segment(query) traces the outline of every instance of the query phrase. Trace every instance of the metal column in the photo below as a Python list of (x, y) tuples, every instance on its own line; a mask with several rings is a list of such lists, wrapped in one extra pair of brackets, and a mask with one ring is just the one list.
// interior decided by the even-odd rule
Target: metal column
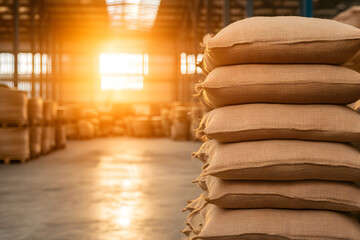
[(313, 17), (313, 1), (311, 0), (300, 0), (300, 8), (301, 16), (308, 17)]
[[(62, 47), (62, 42), (60, 38), (58, 42), (59, 44), (59, 50), (58, 57), (59, 55), (58, 62), (58, 67), (59, 65), (58, 74), (58, 90), (59, 88), (58, 94), (58, 98), (57, 100), (61, 103), (62, 103), (63, 97), (63, 82), (62, 84), (63, 78), (63, 74), (62, 70), (63, 70), (62, 60), (63, 56)], [(94, 91), (95, 91), (93, 86), (93, 97), (94, 95)]]
[(36, 54), (35, 47), (35, 1), (33, 0), (31, 0), (31, 4), (30, 8), (31, 12), (30, 11), (31, 23), (31, 48), (32, 60), (31, 87), (31, 96), (34, 97), (35, 97), (36, 93), (35, 88), (36, 87), (35, 80), (35, 52)]
[(39, 96), (42, 98), (44, 98), (43, 93), (43, 84), (44, 86), (43, 77), (43, 52), (44, 54), (43, 47), (43, 24), (44, 16), (43, 1), (40, 1), (39, 6), (39, 13), (40, 11), (39, 18), (40, 16), (39, 23), (39, 44), (40, 62), (40, 70), (39, 83), (40, 87), (39, 92)]
[(13, 77), (14, 87), (18, 88), (18, 61), (19, 43), (19, 0), (13, 0), (14, 21), (14, 38), (13, 45), (14, 63), (14, 73)]
[(56, 87), (57, 81), (57, 39), (53, 33), (53, 31), (52, 30), (51, 41), (51, 71), (51, 86), (52, 94), (51, 92), (52, 100), (56, 101), (57, 99), (56, 91), (57, 85)]
[(231, 0), (223, 0), (223, 27), (225, 27), (230, 24), (230, 14), (229, 1)]
[(211, 14), (212, 4), (212, 0), (204, 0), (205, 16), (205, 33), (208, 34), (206, 33), (211, 33), (211, 16), (210, 18)]
[(253, 17), (253, 0), (246, 0), (246, 17)]
[(46, 27), (45, 46), (45, 51), (47, 56), (46, 61), (46, 74), (45, 83), (46, 88), (45, 93), (45, 98), (47, 99), (51, 99), (50, 82), (50, 77), (51, 75), (49, 74), (50, 64), (50, 58), (51, 60), (50, 51), (50, 34), (51, 36), (48, 24)]

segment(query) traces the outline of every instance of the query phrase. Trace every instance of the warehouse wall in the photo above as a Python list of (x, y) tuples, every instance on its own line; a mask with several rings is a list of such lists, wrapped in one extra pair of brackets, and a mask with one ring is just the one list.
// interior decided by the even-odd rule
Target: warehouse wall
[[(57, 88), (56, 99), (63, 103), (72, 103), (76, 102), (87, 103), (112, 102), (134, 102), (138, 103), (145, 102), (153, 103), (174, 101), (176, 97), (176, 77), (177, 72), (176, 63), (177, 59), (176, 48), (176, 41), (170, 37), (164, 37), (160, 36), (144, 40), (146, 38), (129, 38), (118, 40), (110, 40), (106, 41), (93, 38), (80, 38), (82, 37), (61, 39), (62, 45), (56, 44), (56, 52), (61, 50), (62, 56), (58, 55), (52, 63), (53, 67), (53, 73), (50, 78), (55, 79)], [(143, 90), (133, 90), (107, 91), (101, 90), (101, 83), (99, 71), (99, 57), (100, 53), (147, 53), (149, 56), (149, 74), (144, 76), (144, 86)], [(12, 44), (9, 42), (2, 42), (0, 52), (12, 52)], [(30, 44), (22, 42), (20, 46), (20, 52), (30, 52)], [(19, 81), (30, 82), (32, 75), (19, 75)], [(12, 76), (8, 75), (6, 76), (0, 76), (0, 80), (11, 80)], [(55, 70), (62, 68), (61, 72)]]

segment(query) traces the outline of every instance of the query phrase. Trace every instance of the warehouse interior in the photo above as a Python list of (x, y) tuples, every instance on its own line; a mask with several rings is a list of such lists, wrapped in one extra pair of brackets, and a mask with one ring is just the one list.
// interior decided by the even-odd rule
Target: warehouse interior
[[(201, 137), (195, 133), (202, 118), (209, 109), (203, 106), (197, 96), (196, 85), (205, 79), (203, 60), (206, 41), (227, 26), (242, 19), (259, 16), (301, 16), (311, 18), (333, 19), (343, 12), (360, 5), (360, 0), (0, 0), (0, 116), (0, 129), (26, 129), (30, 132), (28, 152), (23, 153), (21, 149), (10, 147), (23, 141), (6, 134), (6, 130), (0, 134), (0, 221), (0, 239), (22, 240), (99, 239), (143, 240), (152, 239), (163, 240), (188, 239), (181, 233), (187, 213), (181, 212), (189, 200), (194, 199), (201, 193), (201, 189), (190, 184), (200, 175), (202, 163), (192, 159), (191, 154), (202, 146)], [(5, 105), (17, 97), (10, 94), (9, 89), (23, 93), (21, 99), (26, 98), (26, 119), (3, 120), (13, 109)], [(18, 100), (17, 105), (25, 104), (25, 100)], [(360, 10), (355, 15), (360, 23)], [(36, 116), (40, 104), (41, 117)], [(32, 144), (32, 139), (37, 139), (37, 143)]]

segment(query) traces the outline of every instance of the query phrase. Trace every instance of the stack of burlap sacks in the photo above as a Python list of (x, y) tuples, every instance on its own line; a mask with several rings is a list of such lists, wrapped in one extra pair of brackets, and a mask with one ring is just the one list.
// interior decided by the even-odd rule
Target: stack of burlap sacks
[(360, 212), (360, 188), (354, 183), (360, 181), (360, 152), (348, 143), (360, 140), (360, 115), (345, 105), (360, 99), (360, 74), (341, 66), (360, 49), (360, 31), (350, 26), (330, 20), (295, 17), (255, 17), (236, 22), (228, 26), (207, 42), (204, 57), (204, 69), (209, 73), (205, 81), (198, 86), (202, 101), (213, 110), (205, 115), (197, 133), (206, 141), (195, 156), (204, 162), (202, 173), (196, 181), (204, 191), (200, 197), (189, 204), (186, 209), (191, 211), (183, 231), (189, 239), (286, 239), (290, 240), (339, 239), (360, 240), (360, 226), (354, 214)]
[(165, 107), (161, 109), (161, 125), (162, 131), (165, 137), (170, 137), (171, 122), (170, 109)]
[(0, 160), (21, 160), (23, 161), (28, 159), (30, 155), (29, 148), (29, 130), (27, 126), (28, 116), (27, 111), (28, 99), (26, 93), (21, 91), (16, 90), (0, 84), (0, 154)]
[(79, 105), (75, 104), (71, 104), (66, 106), (67, 107), (66, 122), (66, 133), (67, 139), (74, 139), (78, 138), (78, 121), (80, 120), (81, 116), (81, 109)]
[(203, 116), (206, 112), (206, 108), (203, 108), (205, 107), (198, 104), (191, 106), (190, 115), (190, 136), (191, 140), (196, 141), (200, 141), (200, 138), (196, 135), (196, 131), (200, 123)]
[(56, 146), (56, 132), (57, 110), (57, 103), (51, 100), (45, 100), (43, 103), (43, 122), (42, 143), (42, 154), (46, 154), (52, 151)]
[(44, 101), (39, 97), (34, 97), (29, 99), (28, 110), (29, 121), (30, 135), (30, 149), (31, 157), (37, 157), (42, 154), (46, 154), (57, 148), (64, 148), (66, 145), (66, 130), (65, 126), (66, 112), (66, 108), (58, 106), (58, 104), (51, 100)]
[(170, 138), (174, 140), (186, 140), (189, 138), (190, 134), (190, 121), (189, 116), (188, 114), (190, 110), (188, 106), (178, 104), (174, 104), (172, 107), (171, 112), (171, 118), (172, 120), (170, 130)]
[(57, 116), (56, 121), (55, 136), (56, 148), (64, 148), (66, 147), (67, 139), (66, 118), (67, 116), (67, 108), (64, 106), (58, 106), (57, 109)]
[(43, 120), (43, 102), (42, 98), (36, 97), (32, 98), (30, 98), (28, 102), (28, 116), (29, 120), (30, 140), (30, 153), (32, 158), (40, 156), (42, 152), (42, 148)]
[(81, 118), (77, 125), (78, 131), (78, 137), (81, 139), (91, 139), (95, 137), (95, 128), (99, 129), (99, 126), (98, 113), (96, 109), (90, 108), (85, 108), (81, 110)]

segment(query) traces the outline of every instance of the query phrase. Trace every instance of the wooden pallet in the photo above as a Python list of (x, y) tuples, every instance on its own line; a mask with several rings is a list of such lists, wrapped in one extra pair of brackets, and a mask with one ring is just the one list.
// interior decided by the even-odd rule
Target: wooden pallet
[(61, 150), (66, 148), (66, 144), (61, 145), (55, 146), (55, 148), (53, 149), (57, 150)]
[(27, 125), (25, 123), (11, 122), (0, 122), (0, 128), (21, 127), (26, 127)]
[(7, 164), (5, 165), (12, 163), (21, 163), (21, 164), (25, 163), (30, 159), (26, 157), (12, 156), (7, 156), (5, 157), (0, 157), (0, 163), (3, 164)]

